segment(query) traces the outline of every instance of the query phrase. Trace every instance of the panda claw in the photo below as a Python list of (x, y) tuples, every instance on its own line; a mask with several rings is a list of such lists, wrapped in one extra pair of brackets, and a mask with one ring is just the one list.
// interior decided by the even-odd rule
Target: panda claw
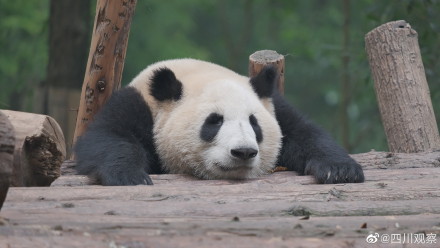
[(304, 174), (309, 175), (313, 175), (319, 184), (325, 184), (348, 183), (359, 183), (364, 182), (364, 177), (361, 166), (354, 161), (332, 162), (320, 161), (314, 160), (310, 160), (306, 166)]

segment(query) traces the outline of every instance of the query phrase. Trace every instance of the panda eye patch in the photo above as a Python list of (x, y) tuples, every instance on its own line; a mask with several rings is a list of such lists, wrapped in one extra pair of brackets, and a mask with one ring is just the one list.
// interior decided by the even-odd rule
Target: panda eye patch
[(212, 142), (216, 136), (220, 129), (222, 125), (224, 120), (223, 116), (217, 113), (211, 113), (205, 120), (200, 132), (200, 138), (205, 141), (208, 142)]
[(223, 123), (223, 116), (219, 114), (215, 113), (211, 113), (213, 114), (210, 114), (207, 118), (205, 122), (207, 124), (221, 126)]
[(259, 125), (257, 120), (255, 116), (253, 114), (249, 116), (249, 121), (256, 135), (256, 139), (258, 143), (262, 142), (263, 138), (262, 131), (260, 125)]

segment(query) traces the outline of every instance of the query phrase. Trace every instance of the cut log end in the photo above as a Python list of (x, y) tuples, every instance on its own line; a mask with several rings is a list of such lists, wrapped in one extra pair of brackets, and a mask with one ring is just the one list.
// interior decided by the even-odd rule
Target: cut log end
[(279, 54), (275, 51), (271, 50), (260, 50), (262, 51), (258, 51), (252, 54), (249, 59), (254, 63), (261, 64), (277, 63), (278, 62), (282, 60), (284, 60), (284, 56)]
[(392, 21), (381, 25), (375, 28), (369, 32), (365, 35), (365, 38), (368, 38), (372, 36), (375, 36), (377, 32), (381, 33), (385, 31), (386, 30), (397, 30), (408, 29), (411, 33), (415, 33), (417, 32), (413, 29), (412, 29), (410, 24), (404, 20), (398, 20), (396, 21)]
[(49, 186), (54, 180), (60, 176), (60, 167), (66, 156), (66, 146), (64, 136), (61, 129), (55, 120), (49, 116), (15, 111), (1, 110), (0, 113), (3, 113), (11, 123), (15, 131), (14, 137), (15, 139), (15, 148), (13, 152), (13, 162), (11, 182), (11, 186)]
[(57, 147), (56, 142), (49, 137), (42, 135), (35, 135), (30, 137), (26, 137), (24, 146), (26, 150), (26, 155), (30, 170), (31, 175), (30, 176), (33, 180), (35, 185), (42, 186), (49, 186), (54, 180), (60, 176), (60, 166), (64, 160), (65, 156)]

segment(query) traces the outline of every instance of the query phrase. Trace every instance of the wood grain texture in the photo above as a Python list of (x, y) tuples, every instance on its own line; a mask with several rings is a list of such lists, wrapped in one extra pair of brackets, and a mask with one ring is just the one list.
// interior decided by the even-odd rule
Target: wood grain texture
[[(200, 180), (184, 175), (151, 175), (155, 185), (151, 186), (106, 187), (100, 186), (75, 186), (61, 185), (48, 188), (11, 188), (1, 214), (5, 222), (0, 227), (0, 246), (21, 247), (37, 243), (39, 247), (121, 247), (262, 247), (367, 247), (366, 238), (370, 233), (378, 232), (382, 234), (401, 233), (434, 233), (440, 236), (440, 170), (436, 168), (405, 168), (401, 169), (370, 169), (365, 171), (366, 182), (359, 184), (316, 185), (310, 176), (298, 176), (293, 172), (279, 172), (254, 180), (239, 181), (223, 180)], [(437, 247), (426, 244), (422, 247)], [(69, 176), (73, 179), (80, 176)]]
[(372, 151), (367, 153), (351, 154), (350, 156), (358, 162), (362, 166), (364, 170), (377, 169), (393, 169), (416, 168), (440, 168), (440, 151), (429, 152), (409, 153), (402, 153), (384, 152)]
[(15, 145), (13, 163), (13, 173), (11, 181), (11, 186), (49, 186), (54, 180), (60, 176), (60, 167), (66, 156), (66, 146), (64, 137), (61, 128), (54, 119), (48, 116), (30, 113), (5, 110), (0, 110), (8, 118), (15, 130)]
[(249, 77), (255, 76), (261, 71), (264, 66), (269, 64), (274, 65), (277, 69), (279, 76), (277, 84), (277, 87), (281, 94), (284, 94), (284, 77), (285, 63), (284, 56), (279, 54), (275, 51), (271, 50), (260, 50), (250, 55), (249, 60)]
[(137, 0), (97, 0), (96, 13), (89, 55), (82, 89), (75, 130), (74, 141), (77, 137), (82, 135), (95, 114), (99, 111), (114, 90), (120, 88), (120, 85), (131, 23)]
[[(349, 155), (358, 162), (362, 166), (363, 170), (380, 169), (393, 169), (416, 168), (435, 168), (440, 167), (440, 151), (413, 153), (400, 153), (384, 152), (372, 151), (365, 153), (353, 154)], [(63, 176), (70, 176), (76, 174), (75, 167), (75, 161), (71, 160), (65, 160), (61, 166), (61, 172)], [(88, 183), (80, 178), (85, 178), (83, 177), (77, 177), (81, 186)], [(71, 183), (75, 183), (75, 179), (72, 178)], [(64, 177), (59, 179), (62, 180), (67, 177)]]
[(375, 89), (389, 148), (393, 152), (417, 152), (434, 150), (440, 148), (440, 137), (431, 101), (430, 94), (421, 57), (416, 31), (405, 21), (397, 21), (384, 24), (374, 29), (365, 36), (365, 43), (371, 70), (375, 84)]

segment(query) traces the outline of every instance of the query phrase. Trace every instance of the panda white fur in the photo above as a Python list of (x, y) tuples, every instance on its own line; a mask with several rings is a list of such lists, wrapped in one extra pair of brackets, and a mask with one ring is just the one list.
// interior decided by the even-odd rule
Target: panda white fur
[(114, 93), (102, 110), (98, 113), (85, 134), (77, 140), (75, 148), (78, 172), (96, 178), (102, 185), (122, 185), (153, 184), (148, 174), (173, 173), (181, 173), (193, 175), (202, 179), (239, 179), (254, 178), (267, 173), (277, 165), (296, 171), (300, 174), (313, 174), (318, 183), (340, 183), (363, 182), (364, 178), (361, 167), (339, 146), (325, 133), (303, 117), (285, 101), (274, 87), (278, 76), (274, 68), (267, 66), (254, 78), (245, 77), (218, 65), (194, 59), (178, 59), (159, 62), (147, 67), (126, 87)]

